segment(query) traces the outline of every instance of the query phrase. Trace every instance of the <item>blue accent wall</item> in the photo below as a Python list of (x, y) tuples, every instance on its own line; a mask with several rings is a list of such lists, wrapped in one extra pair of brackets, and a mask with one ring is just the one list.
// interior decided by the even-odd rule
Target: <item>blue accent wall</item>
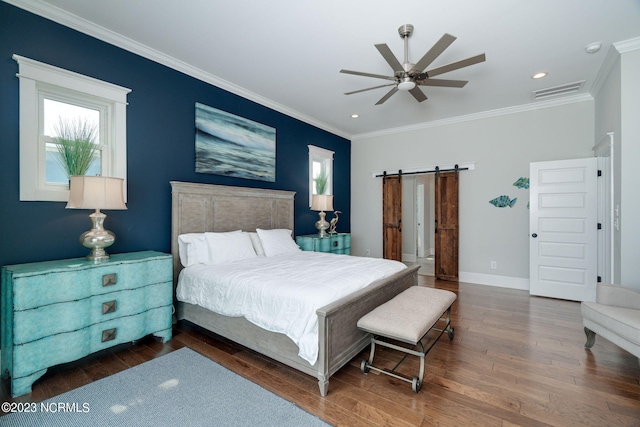
[[(348, 232), (350, 220), (350, 141), (162, 65), (0, 1), (0, 265), (84, 256), (89, 252), (77, 242), (79, 235), (90, 228), (89, 210), (65, 210), (65, 202), (19, 202), (19, 91), (18, 66), (11, 56), (15, 54), (129, 88), (127, 115), (127, 139), (128, 211), (106, 211), (105, 227), (116, 234), (118, 240), (107, 252), (116, 253), (151, 249), (170, 253), (171, 193), (170, 180), (295, 191), (295, 235), (315, 233), (314, 223), (318, 217), (308, 206), (308, 145), (312, 144), (335, 152), (334, 163), (334, 207), (342, 211), (338, 227), (339, 232)], [(269, 126), (276, 129), (276, 181), (272, 183), (195, 173), (194, 125), (196, 101)], [(218, 58), (225, 62), (234, 58)]]

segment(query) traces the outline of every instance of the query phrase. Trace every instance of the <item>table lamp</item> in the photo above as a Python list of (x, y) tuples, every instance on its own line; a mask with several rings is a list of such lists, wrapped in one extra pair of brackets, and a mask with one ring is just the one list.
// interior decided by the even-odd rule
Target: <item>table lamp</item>
[(331, 226), (325, 219), (325, 210), (333, 211), (333, 195), (312, 195), (312, 201), (311, 210), (319, 211), (319, 220), (314, 224), (319, 231), (319, 237), (326, 237), (326, 230)]
[(89, 217), (92, 223), (92, 229), (82, 234), (79, 239), (82, 245), (92, 250), (86, 258), (95, 263), (108, 262), (109, 256), (104, 249), (115, 243), (115, 235), (110, 231), (104, 229), (103, 224), (106, 216), (100, 209), (113, 209), (122, 210), (127, 208), (124, 202), (123, 191), (124, 180), (120, 178), (98, 176), (83, 176), (75, 175), (70, 177), (70, 189), (68, 202), (65, 208), (76, 209), (96, 209)]

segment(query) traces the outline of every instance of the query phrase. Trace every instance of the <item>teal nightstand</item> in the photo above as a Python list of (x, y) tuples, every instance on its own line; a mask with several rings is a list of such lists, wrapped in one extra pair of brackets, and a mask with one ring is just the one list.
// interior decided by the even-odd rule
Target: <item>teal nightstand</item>
[(83, 258), (6, 266), (2, 267), (1, 310), (1, 373), (3, 378), (11, 377), (11, 393), (14, 397), (31, 392), (33, 382), (45, 373), (49, 367), (79, 359), (91, 353), (152, 334), (167, 342), (172, 336), (173, 275), (171, 255), (150, 251), (111, 255), (109, 262), (95, 264)]
[(349, 233), (339, 233), (335, 234), (328, 234), (324, 237), (320, 237), (317, 234), (311, 235), (296, 236), (296, 242), (302, 250), (307, 251), (324, 252), (328, 253), (345, 254), (350, 255), (351, 238)]

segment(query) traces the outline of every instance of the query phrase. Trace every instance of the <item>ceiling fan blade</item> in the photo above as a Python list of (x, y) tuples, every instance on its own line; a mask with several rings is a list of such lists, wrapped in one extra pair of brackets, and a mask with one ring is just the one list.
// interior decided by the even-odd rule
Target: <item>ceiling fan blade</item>
[(419, 102), (426, 101), (427, 97), (421, 89), (417, 86), (410, 90), (409, 89), (409, 93), (411, 93), (415, 99)]
[(375, 105), (379, 105), (383, 103), (387, 100), (394, 94), (398, 91), (397, 87), (395, 87), (390, 91), (378, 101)]
[(397, 59), (390, 49), (387, 44), (376, 44), (375, 46), (383, 57), (395, 72), (404, 72), (404, 69), (401, 63)]
[(344, 94), (347, 95), (363, 92), (366, 91), (390, 86), (395, 85), (395, 83), (389, 83), (391, 84), (379, 85), (380, 86), (371, 87), (359, 90), (348, 92)]
[(485, 53), (478, 55), (440, 67), (430, 70), (426, 72), (429, 77), (431, 77), (448, 72), (482, 62), (486, 60)]
[(350, 74), (360, 76), (370, 77), (375, 78), (379, 78), (389, 80), (396, 80), (396, 78), (392, 76), (388, 76), (376, 74), (362, 72), (349, 70), (342, 69), (341, 68), (340, 73)]
[(425, 55), (415, 64), (414, 69), (422, 71), (427, 67), (445, 50), (456, 40), (456, 37), (446, 33), (425, 53)]
[(448, 87), (461, 88), (465, 86), (469, 81), (456, 80), (436, 79), (432, 79), (428, 78), (423, 80), (416, 80), (416, 84), (423, 86), (429, 86)]

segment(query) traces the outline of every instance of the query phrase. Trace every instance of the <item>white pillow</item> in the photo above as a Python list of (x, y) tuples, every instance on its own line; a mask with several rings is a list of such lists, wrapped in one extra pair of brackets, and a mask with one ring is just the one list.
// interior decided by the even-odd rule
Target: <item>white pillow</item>
[(262, 245), (261, 241), (257, 233), (258, 232), (248, 232), (250, 238), (254, 249), (258, 257), (264, 257), (265, 255), (264, 249)]
[(235, 261), (243, 260), (257, 257), (248, 233), (238, 231), (218, 233), (205, 233), (205, 239), (207, 242), (209, 256), (205, 264), (212, 265), (219, 265)]
[(291, 230), (285, 229), (274, 229), (270, 230), (256, 229), (257, 233), (260, 238), (266, 256), (269, 257), (288, 253), (292, 253), (302, 251), (292, 238)]
[(203, 233), (188, 233), (186, 234), (182, 234), (178, 236), (178, 244), (179, 256), (181, 263), (185, 268), (192, 265), (204, 263), (209, 257), (207, 244)]

